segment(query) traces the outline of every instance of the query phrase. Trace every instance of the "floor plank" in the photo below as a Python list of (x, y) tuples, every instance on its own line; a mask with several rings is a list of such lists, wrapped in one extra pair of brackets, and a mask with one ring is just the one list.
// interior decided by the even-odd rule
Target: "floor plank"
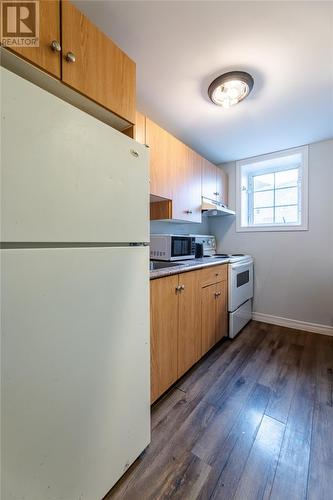
[(313, 334), (252, 321), (234, 340), (223, 340), (186, 374), (152, 408), (152, 440), (150, 445), (105, 498), (109, 500), (158, 500), (163, 499), (200, 500), (291, 499), (327, 500), (332, 497), (333, 441), (332, 389), (333, 385), (333, 338)]
[(273, 480), (285, 427), (285, 425), (268, 416), (264, 416), (245, 466), (244, 471), (241, 477), (233, 499), (236, 500), (254, 500), (258, 499), (269, 498), (269, 494)]
[(306, 497), (306, 493), (310, 454), (313, 413), (315, 402), (315, 371), (316, 349), (318, 338), (313, 334), (309, 334), (306, 339), (303, 353), (301, 358), (299, 371), (294, 394), (289, 413), (284, 437), (282, 445), (278, 464), (270, 498), (276, 500), (283, 498), (291, 498), (294, 500), (302, 500)]
[(332, 441), (333, 433), (333, 408), (327, 404), (317, 403), (314, 416), (312, 440), (311, 447), (311, 456), (309, 476), (308, 487), (308, 500), (328, 500), (332, 499), (333, 493), (333, 445)]

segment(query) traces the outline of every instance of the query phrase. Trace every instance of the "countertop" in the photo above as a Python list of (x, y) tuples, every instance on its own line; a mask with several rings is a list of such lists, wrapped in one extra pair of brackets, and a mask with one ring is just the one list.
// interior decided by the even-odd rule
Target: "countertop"
[(229, 263), (230, 259), (228, 258), (211, 258), (208, 257), (204, 258), (199, 258), (188, 260), (182, 261), (178, 261), (180, 265), (171, 267), (167, 267), (162, 269), (152, 270), (150, 272), (150, 280), (155, 279), (163, 277), (186, 272), (203, 268), (220, 264), (225, 264)]

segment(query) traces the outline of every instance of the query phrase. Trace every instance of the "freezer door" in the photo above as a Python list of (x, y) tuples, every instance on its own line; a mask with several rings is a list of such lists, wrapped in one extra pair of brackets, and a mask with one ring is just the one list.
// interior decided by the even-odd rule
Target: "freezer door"
[(128, 248), (49, 249), (1, 250), (2, 266), (2, 405), (2, 499), (56, 500), (101, 499), (150, 442), (150, 372), (148, 306), (148, 247)]
[(1, 236), (3, 242), (148, 242), (149, 213), (148, 189), (148, 149), (107, 125), (5, 69), (1, 67), (2, 87), (1, 93), (2, 117), (2, 213)]

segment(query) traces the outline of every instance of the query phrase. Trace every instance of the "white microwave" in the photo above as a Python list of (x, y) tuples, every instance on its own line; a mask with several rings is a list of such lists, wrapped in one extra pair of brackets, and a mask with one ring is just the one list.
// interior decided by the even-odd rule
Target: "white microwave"
[(158, 234), (152, 234), (150, 240), (150, 258), (156, 260), (171, 261), (191, 259), (195, 258), (195, 238), (187, 235)]

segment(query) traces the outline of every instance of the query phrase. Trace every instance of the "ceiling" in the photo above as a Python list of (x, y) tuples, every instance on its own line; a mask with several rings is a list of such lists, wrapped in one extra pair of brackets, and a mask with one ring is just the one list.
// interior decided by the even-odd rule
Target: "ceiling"
[[(316, 1), (243, 2), (233, 1), (85, 1), (74, 2), (89, 18), (107, 34), (137, 63), (137, 104), (139, 109), (200, 153), (216, 163), (239, 159), (288, 148), (333, 137), (333, 3)], [(255, 81), (254, 89), (248, 98), (234, 107), (226, 109), (212, 105), (207, 96), (207, 89), (210, 82), (221, 73), (239, 69), (251, 73)]]

